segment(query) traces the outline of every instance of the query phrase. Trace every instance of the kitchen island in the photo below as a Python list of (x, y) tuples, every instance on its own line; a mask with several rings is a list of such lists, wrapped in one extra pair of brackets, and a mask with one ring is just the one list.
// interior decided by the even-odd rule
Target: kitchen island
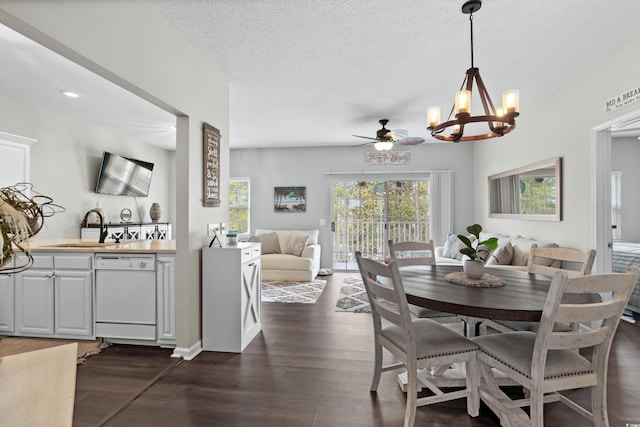
[[(0, 277), (0, 334), (22, 336), (75, 339), (87, 339), (104, 338), (112, 342), (175, 347), (175, 240), (125, 240), (118, 243), (81, 239), (35, 239), (29, 242), (29, 250), (33, 258), (33, 265), (25, 271)], [(27, 261), (26, 256), (18, 252), (14, 261), (18, 266)]]

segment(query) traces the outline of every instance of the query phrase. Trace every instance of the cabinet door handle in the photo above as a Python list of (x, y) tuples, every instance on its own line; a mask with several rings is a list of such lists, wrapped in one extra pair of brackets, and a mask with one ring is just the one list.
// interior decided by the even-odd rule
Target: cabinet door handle
[(255, 264), (256, 263), (252, 262), (247, 265), (250, 267), (251, 267), (255, 265)]

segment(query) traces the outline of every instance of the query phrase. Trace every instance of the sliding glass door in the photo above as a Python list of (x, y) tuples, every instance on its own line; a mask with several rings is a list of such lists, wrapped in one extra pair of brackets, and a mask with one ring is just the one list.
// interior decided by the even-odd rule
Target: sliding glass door
[(364, 256), (381, 260), (388, 255), (388, 240), (403, 241), (415, 240), (424, 241), (429, 239), (429, 180), (384, 181), (364, 180), (337, 180), (333, 182), (333, 220), (332, 224), (333, 238), (333, 268), (340, 270), (356, 270), (355, 252), (360, 251)]

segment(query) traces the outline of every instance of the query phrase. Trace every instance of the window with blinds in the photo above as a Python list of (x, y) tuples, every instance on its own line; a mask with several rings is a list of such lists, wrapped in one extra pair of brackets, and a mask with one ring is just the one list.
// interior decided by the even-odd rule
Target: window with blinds
[(622, 180), (622, 171), (613, 171), (611, 175), (611, 205), (612, 235), (614, 241), (621, 239), (621, 235), (622, 227), (621, 229), (622, 209), (622, 192), (621, 188)]

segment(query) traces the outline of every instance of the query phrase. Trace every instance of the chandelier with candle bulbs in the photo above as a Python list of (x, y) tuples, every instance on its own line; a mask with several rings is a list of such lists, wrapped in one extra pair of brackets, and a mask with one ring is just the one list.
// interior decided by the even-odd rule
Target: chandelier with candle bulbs
[[(467, 71), (460, 89), (456, 94), (454, 104), (446, 121), (441, 123), (441, 110), (439, 106), (429, 108), (427, 114), (427, 128), (435, 139), (454, 142), (482, 140), (502, 136), (512, 131), (515, 127), (515, 119), (519, 114), (519, 92), (515, 90), (509, 90), (503, 93), (502, 100), (502, 106), (495, 108), (483, 82), (478, 68), (474, 67), (473, 34), (473, 13), (479, 10), (481, 6), (481, 0), (469, 0), (462, 5), (462, 12), (469, 15), (471, 34), (471, 67)], [(471, 116), (471, 100), (474, 81), (477, 87), (477, 92), (483, 107), (484, 115)], [(473, 127), (474, 123), (486, 124), (488, 128), (483, 127), (480, 131), (477, 126)]]

